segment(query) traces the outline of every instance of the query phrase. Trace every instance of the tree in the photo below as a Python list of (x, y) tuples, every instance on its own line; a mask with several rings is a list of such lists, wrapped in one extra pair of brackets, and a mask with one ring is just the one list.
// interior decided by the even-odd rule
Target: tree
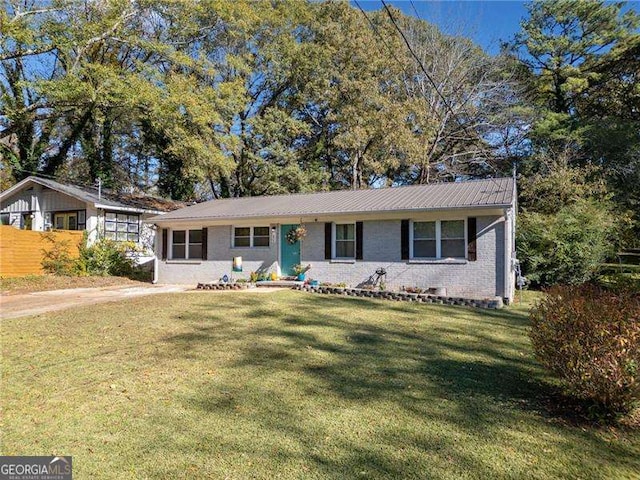
[[(640, 220), (640, 164), (639, 159), (640, 145), (639, 88), (638, 75), (640, 64), (640, 16), (631, 9), (624, 12), (624, 3), (584, 0), (538, 1), (528, 5), (529, 16), (522, 24), (522, 30), (509, 46), (529, 73), (529, 77), (522, 77), (532, 94), (532, 105), (540, 110), (528, 136), (533, 154), (521, 162), (521, 174), (544, 176), (550, 172), (545, 160), (561, 154), (569, 158), (564, 168), (566, 174), (572, 169), (588, 169), (594, 179), (597, 172), (605, 181), (619, 214), (627, 210), (635, 213), (636, 221)], [(545, 198), (552, 198), (576, 187), (570, 183), (572, 175), (568, 174), (562, 178), (566, 183), (559, 182), (559, 177), (550, 177), (547, 185), (555, 184), (556, 194), (550, 194)]]
[(407, 54), (404, 83), (409, 99), (415, 139), (411, 162), (403, 176), (405, 183), (424, 183), (441, 180), (453, 180), (460, 176), (478, 176), (495, 175), (504, 159), (509, 172), (513, 151), (522, 140), (522, 132), (530, 117), (527, 111), (519, 106), (522, 94), (516, 81), (517, 67), (504, 56), (490, 57), (468, 38), (445, 35), (432, 25), (413, 17), (401, 17), (402, 28), (418, 60)]
[(618, 48), (627, 41), (637, 36), (636, 30), (640, 23), (640, 17), (632, 10), (622, 13), (623, 2), (606, 3), (601, 0), (548, 0), (530, 3), (528, 7), (529, 17), (522, 24), (522, 30), (516, 37), (512, 47), (523, 54), (520, 60), (536, 74), (535, 85), (539, 100), (553, 112), (561, 114), (573, 114), (578, 106), (578, 100), (602, 62), (602, 57), (611, 49)]
[(399, 40), (379, 11), (367, 16), (343, 3), (329, 2), (321, 5), (318, 19), (315, 25), (316, 41), (323, 53), (316, 78), (305, 88), (306, 102), (298, 112), (310, 127), (310, 135), (306, 138), (305, 151), (307, 155), (320, 161), (327, 176), (327, 188), (364, 188), (382, 181), (389, 183), (395, 181), (393, 172), (408, 155), (407, 142), (411, 141), (410, 114), (407, 109), (407, 98), (402, 88), (401, 78), (402, 64), (394, 54), (403, 51)]

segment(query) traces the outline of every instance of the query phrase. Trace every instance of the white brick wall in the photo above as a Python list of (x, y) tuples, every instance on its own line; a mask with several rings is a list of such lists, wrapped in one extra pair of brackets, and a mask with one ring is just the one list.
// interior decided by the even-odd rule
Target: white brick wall
[(311, 263), (312, 267), (308, 274), (312, 278), (334, 283), (345, 282), (352, 287), (366, 281), (380, 267), (387, 269), (386, 281), (387, 287), (398, 288), (404, 286), (427, 287), (447, 287), (447, 295), (474, 297), (491, 297), (503, 295), (504, 235), (504, 220), (500, 217), (477, 217), (477, 261), (471, 262), (466, 261), (414, 263), (401, 259), (401, 245), (400, 240), (401, 220), (373, 221), (363, 223), (363, 259), (352, 263), (338, 263), (324, 259), (324, 223), (306, 224), (308, 232), (302, 247), (302, 263)]
[[(159, 261), (158, 278), (158, 283), (191, 284), (195, 285), (199, 282), (208, 282), (217, 281), (225, 275), (232, 275), (232, 259), (236, 256), (241, 256), (243, 260), (243, 272), (233, 272), (233, 278), (248, 278), (251, 271), (263, 271), (267, 272), (276, 271), (278, 254), (277, 246), (278, 242), (277, 230), (275, 242), (271, 237), (269, 247), (253, 248), (232, 248), (231, 226), (208, 227), (208, 261), (185, 261), (177, 260)], [(161, 230), (159, 229), (158, 253), (162, 252), (162, 239)], [(170, 258), (170, 248), (168, 252)], [(171, 234), (169, 230), (169, 239)]]
[[(301, 263), (313, 265), (307, 275), (311, 278), (333, 283), (345, 282), (350, 286), (355, 286), (367, 280), (380, 266), (387, 270), (387, 287), (415, 286), (424, 288), (435, 287), (446, 287), (447, 295), (477, 298), (505, 296), (504, 273), (505, 224), (502, 216), (482, 216), (477, 218), (477, 261), (438, 262), (416, 263), (402, 260), (400, 240), (401, 220), (367, 221), (363, 222), (363, 259), (350, 263), (338, 263), (324, 259), (324, 222), (305, 223), (308, 233), (302, 244)], [(160, 261), (158, 281), (162, 283), (180, 283), (193, 284), (214, 281), (231, 272), (232, 257), (242, 255), (244, 271), (233, 275), (237, 278), (248, 278), (250, 271), (275, 271), (277, 267), (278, 251), (278, 237), (269, 248), (251, 249), (231, 249), (231, 226), (208, 227), (208, 261)], [(160, 244), (158, 251), (163, 251)]]

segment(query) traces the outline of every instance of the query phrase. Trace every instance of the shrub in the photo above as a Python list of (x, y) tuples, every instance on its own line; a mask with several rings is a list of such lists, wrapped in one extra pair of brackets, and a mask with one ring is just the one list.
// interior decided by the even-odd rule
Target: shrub
[(605, 290), (597, 286), (584, 285), (578, 286), (554, 287), (548, 290), (545, 298), (532, 309), (530, 317), (532, 322), (530, 336), (537, 359), (560, 379), (566, 392), (581, 399), (590, 400), (614, 413), (627, 413), (640, 398), (640, 297), (637, 293)]
[(45, 240), (51, 244), (51, 247), (43, 249), (43, 257), (42, 264), (43, 270), (47, 273), (66, 276), (72, 276), (77, 274), (77, 260), (72, 257), (70, 253), (70, 240), (57, 240), (53, 234), (44, 232), (43, 236)]
[(533, 212), (523, 212), (518, 216), (517, 242), (518, 256), (522, 263), (523, 272), (534, 285), (547, 286), (558, 284), (579, 284), (593, 279), (602, 263), (613, 251), (617, 234), (616, 221), (606, 203), (598, 203), (586, 200), (580, 200), (562, 208), (558, 213), (552, 214)]
[(120, 276), (131, 276), (135, 268), (135, 263), (129, 254), (135, 250), (135, 244), (128, 242), (118, 242), (107, 239), (101, 239), (88, 247), (86, 238), (80, 248), (80, 257), (78, 260), (79, 269), (83, 274), (105, 276), (109, 275)]

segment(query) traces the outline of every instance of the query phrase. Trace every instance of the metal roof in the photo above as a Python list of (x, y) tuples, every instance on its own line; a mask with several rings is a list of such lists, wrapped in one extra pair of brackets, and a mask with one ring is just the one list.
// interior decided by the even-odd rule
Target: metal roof
[(160, 217), (153, 217), (148, 221), (165, 223), (172, 221), (235, 219), (269, 217), (292, 217), (314, 215), (368, 213), (377, 212), (442, 210), (466, 208), (495, 207), (508, 207), (514, 203), (515, 187), (513, 178), (495, 178), (478, 180), (397, 187), (334, 191), (313, 193), (219, 199), (190, 206), (165, 214)]
[(90, 203), (101, 208), (128, 209), (134, 209), (153, 213), (157, 213), (169, 211), (184, 207), (187, 203), (168, 200), (163, 198), (139, 194), (117, 194), (107, 189), (103, 188), (99, 197), (97, 187), (87, 186), (80, 186), (69, 184), (64, 184), (50, 179), (34, 176), (30, 176), (1, 193), (0, 194), (0, 199), (4, 199), (20, 189), (29, 182), (34, 182), (44, 186), (68, 195), (82, 201)]

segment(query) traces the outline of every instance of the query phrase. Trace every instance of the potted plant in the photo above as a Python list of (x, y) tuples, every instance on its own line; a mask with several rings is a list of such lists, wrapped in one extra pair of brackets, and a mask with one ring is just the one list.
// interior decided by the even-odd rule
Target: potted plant
[(306, 236), (307, 232), (306, 228), (301, 225), (291, 229), (287, 232), (286, 236), (287, 242), (294, 245), (297, 241), (302, 240)]
[(297, 277), (298, 282), (299, 281), (304, 281), (305, 279), (305, 274), (308, 269), (309, 271), (310, 265), (305, 266), (301, 264), (298, 264), (293, 267), (294, 274), (295, 273)]

